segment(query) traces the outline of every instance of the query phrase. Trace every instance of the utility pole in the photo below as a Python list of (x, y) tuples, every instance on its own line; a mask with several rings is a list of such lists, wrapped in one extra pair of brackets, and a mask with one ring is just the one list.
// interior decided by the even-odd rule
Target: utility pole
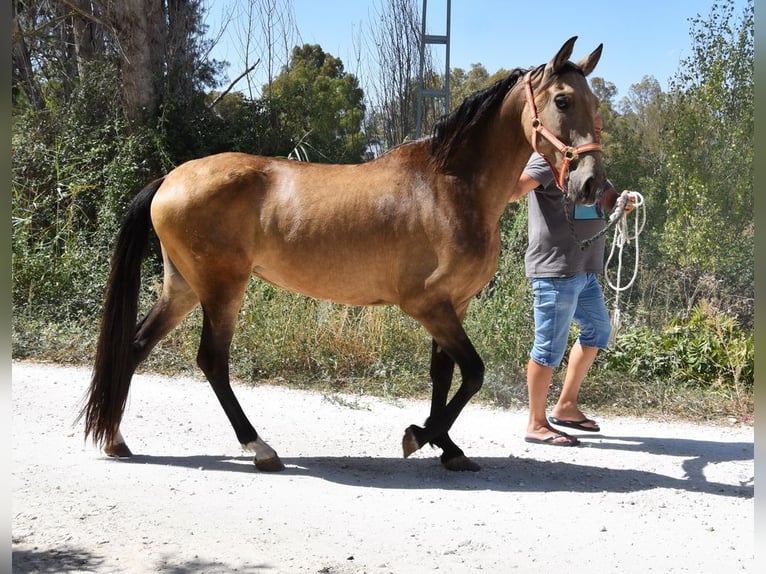
[[(426, 34), (427, 10), (428, 0), (423, 0), (421, 36), (419, 58), (419, 83), (416, 124), (416, 138), (420, 138), (422, 134), (425, 98), (442, 98), (444, 106), (444, 114), (449, 113), (449, 87), (450, 67), (449, 63), (450, 47), (451, 5), (451, 0), (446, 0), (446, 29), (443, 35)], [(436, 44), (445, 46), (445, 60), (444, 75), (441, 88), (425, 89), (425, 61), (426, 45)]]

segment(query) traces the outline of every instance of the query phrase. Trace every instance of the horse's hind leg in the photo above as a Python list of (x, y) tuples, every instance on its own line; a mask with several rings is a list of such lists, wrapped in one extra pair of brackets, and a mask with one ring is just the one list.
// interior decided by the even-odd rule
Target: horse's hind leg
[[(184, 279), (178, 274), (170, 261), (166, 260), (164, 264), (165, 274), (162, 293), (150, 310), (137, 324), (131, 350), (132, 355), (131, 376), (135, 370), (146, 358), (159, 341), (181, 322), (184, 317), (199, 303), (198, 299)], [(120, 458), (132, 456), (131, 452), (118, 428), (114, 438), (103, 446), (103, 452), (109, 456)]]
[(230, 346), (236, 324), (240, 304), (244, 293), (244, 289), (235, 297), (222, 297), (226, 290), (216, 290), (216, 299), (209, 302), (203, 301), (203, 323), (201, 341), (197, 357), (197, 363), (206, 376), (212, 387), (243, 448), (255, 453), (254, 464), (261, 471), (276, 471), (283, 470), (284, 466), (277, 454), (266, 442), (261, 439), (243, 411), (231, 387), (229, 366)]

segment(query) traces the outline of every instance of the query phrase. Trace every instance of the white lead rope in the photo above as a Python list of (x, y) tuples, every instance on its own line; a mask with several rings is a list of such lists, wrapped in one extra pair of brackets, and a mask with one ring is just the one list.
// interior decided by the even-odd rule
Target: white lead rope
[[(622, 210), (617, 210), (617, 205), (614, 211), (621, 215), (614, 215), (620, 218), (614, 227), (614, 235), (610, 252), (605, 264), (605, 274), (608, 285), (615, 291), (615, 297), (612, 317), (611, 321), (612, 327), (609, 346), (614, 344), (621, 323), (619, 303), (620, 293), (630, 288), (637, 279), (639, 259), (639, 236), (643, 229), (646, 221), (646, 214), (644, 198), (639, 192), (625, 190), (616, 201), (624, 203), (628, 201), (628, 194), (632, 194), (635, 198), (634, 210), (635, 214), (634, 222), (635, 224), (633, 234), (629, 232), (626, 213)], [(634, 266), (632, 276), (626, 284), (622, 285), (623, 250), (632, 242), (635, 246)], [(608, 268), (616, 252), (617, 256), (617, 270), (616, 279), (613, 283), (609, 276)]]

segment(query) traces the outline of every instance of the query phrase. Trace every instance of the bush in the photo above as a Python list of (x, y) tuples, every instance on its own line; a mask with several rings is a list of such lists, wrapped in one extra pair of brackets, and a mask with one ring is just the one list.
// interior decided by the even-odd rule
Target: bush
[(754, 385), (754, 339), (752, 333), (748, 334), (742, 331), (735, 318), (715, 309), (703, 300), (692, 311), (687, 318), (676, 318), (659, 331), (642, 328), (637, 328), (618, 337), (616, 349), (607, 354), (603, 364), (604, 368), (631, 373), (634, 377), (646, 380), (660, 380), (707, 389), (728, 388), (738, 395), (751, 393)]
[(105, 63), (99, 66), (94, 63), (90, 81), (76, 91), (66, 106), (51, 101), (44, 111), (15, 110), (12, 140), (12, 212), (13, 240), (12, 247), (13, 299), (16, 309), (26, 309), (50, 320), (66, 321), (98, 317), (111, 247), (124, 210), (133, 193), (151, 176), (146, 160), (150, 156), (151, 139), (145, 132), (131, 131), (114, 104), (115, 70)]

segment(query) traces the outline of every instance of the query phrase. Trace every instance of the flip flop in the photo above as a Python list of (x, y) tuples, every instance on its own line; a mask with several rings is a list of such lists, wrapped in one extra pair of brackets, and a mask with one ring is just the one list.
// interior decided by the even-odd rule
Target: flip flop
[[(527, 436), (525, 438), (525, 442), (535, 444), (543, 444), (553, 446), (569, 447), (579, 445), (580, 441), (576, 438), (564, 433), (555, 433), (555, 434), (544, 439)], [(570, 440), (564, 442), (553, 442), (559, 438), (566, 438)]]
[[(552, 416), (548, 416), (548, 421), (553, 425), (566, 427), (588, 432), (600, 432), (600, 427), (595, 421), (585, 418), (579, 421), (562, 420)], [(584, 423), (591, 423), (595, 426), (585, 426)]]

